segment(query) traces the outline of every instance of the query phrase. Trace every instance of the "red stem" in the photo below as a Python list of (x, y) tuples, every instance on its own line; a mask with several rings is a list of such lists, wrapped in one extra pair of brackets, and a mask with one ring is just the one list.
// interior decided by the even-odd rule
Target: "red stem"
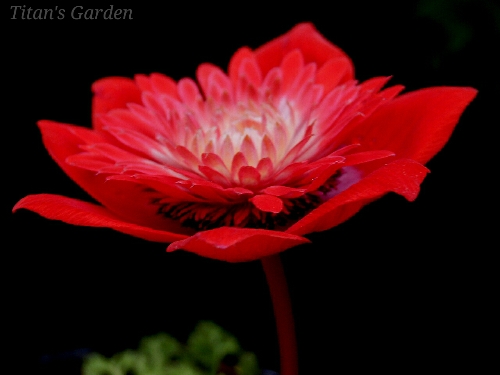
[(279, 255), (279, 254), (262, 258), (261, 260), (268, 284), (273, 305), (278, 337), (280, 352), (280, 375), (298, 375), (298, 370), (297, 347), (295, 333), (294, 321), (291, 306), (290, 298), (285, 275)]

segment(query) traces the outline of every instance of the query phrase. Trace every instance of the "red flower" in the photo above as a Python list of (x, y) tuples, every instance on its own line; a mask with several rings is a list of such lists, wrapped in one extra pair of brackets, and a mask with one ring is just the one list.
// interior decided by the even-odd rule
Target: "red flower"
[(227, 74), (212, 64), (201, 64), (196, 73), (198, 83), (186, 77), (177, 82), (161, 74), (137, 75), (134, 79), (115, 77), (101, 79), (93, 85), (93, 129), (44, 120), (39, 122), (45, 147), (61, 168), (101, 205), (93, 204), (61, 196), (44, 194), (26, 196), (13, 209), (27, 208), (45, 217), (79, 225), (106, 227), (151, 241), (170, 242), (168, 250), (184, 249), (207, 257), (230, 261), (254, 260), (309, 241), (303, 235), (329, 229), (351, 217), (363, 206), (389, 192), (395, 192), (410, 200), (416, 199), (420, 184), (428, 171), (423, 165), (438, 152), (447, 141), (462, 112), (477, 93), (473, 88), (437, 87), (424, 89), (398, 96), (403, 87), (398, 85), (382, 89), (389, 78), (379, 77), (360, 83), (354, 80), (352, 63), (345, 53), (322, 37), (311, 24), (300, 24), (284, 35), (256, 49), (240, 48), (231, 59)]

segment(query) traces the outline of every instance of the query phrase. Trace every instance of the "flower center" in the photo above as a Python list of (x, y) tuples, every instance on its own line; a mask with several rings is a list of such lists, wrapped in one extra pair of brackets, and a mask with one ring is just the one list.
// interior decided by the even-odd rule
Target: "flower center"
[(140, 103), (129, 103), (126, 108), (113, 110), (102, 117), (103, 129), (108, 133), (102, 142), (80, 146), (85, 151), (66, 159), (70, 163), (108, 176), (107, 178), (141, 184), (146, 190), (157, 192), (152, 202), (163, 216), (177, 220), (187, 226), (204, 229), (226, 225), (262, 228), (284, 227), (289, 220), (305, 214), (335, 194), (341, 168), (388, 156), (377, 152), (354, 156), (349, 154), (354, 146), (337, 137), (356, 117), (362, 118), (399, 90), (377, 93), (387, 78), (374, 79), (361, 86), (351, 80), (324, 92), (324, 85), (316, 83), (316, 64), (304, 64), (303, 56), (297, 50), (286, 55), (281, 66), (271, 69), (263, 78), (254, 57), (243, 58), (228, 75), (212, 65), (202, 65), (198, 70), (198, 79), (203, 95), (194, 79), (185, 78), (176, 83), (168, 77), (158, 75), (136, 77), (136, 83), (142, 91)]
[(197, 109), (186, 108), (183, 113), (171, 113), (170, 118), (175, 120), (171, 127), (178, 130), (167, 138), (157, 134), (156, 139), (165, 146), (168, 151), (162, 155), (163, 163), (194, 174), (227, 188), (240, 187), (246, 188), (255, 192), (276, 180), (282, 170), (291, 163), (303, 160), (305, 147), (312, 136), (312, 117), (314, 102), (310, 101), (310, 105), (303, 110), (284, 95), (278, 100), (262, 97), (257, 100), (249, 98), (230, 105), (218, 102), (208, 97)]
[(220, 205), (205, 203), (177, 202), (167, 203), (160, 199), (153, 200), (153, 204), (158, 205), (158, 213), (166, 217), (180, 222), (183, 226), (199, 230), (208, 230), (224, 226), (253, 228), (264, 229), (285, 229), (290, 222), (296, 221), (328, 199), (327, 194), (331, 193), (337, 185), (337, 177), (340, 176), (340, 171), (318, 190), (294, 199), (283, 199), (284, 207), (279, 213), (264, 212), (260, 210), (248, 201), (244, 201), (238, 204)]

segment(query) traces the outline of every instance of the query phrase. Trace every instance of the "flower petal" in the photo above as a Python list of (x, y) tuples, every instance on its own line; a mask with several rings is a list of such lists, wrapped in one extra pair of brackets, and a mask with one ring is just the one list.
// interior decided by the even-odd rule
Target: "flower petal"
[(158, 207), (151, 203), (152, 196), (145, 190), (145, 186), (127, 181), (106, 181), (107, 176), (69, 165), (66, 161), (66, 157), (82, 152), (80, 145), (105, 142), (102, 135), (90, 129), (46, 120), (38, 121), (44, 144), (50, 155), (67, 175), (96, 200), (119, 217), (127, 221), (157, 229), (164, 228), (181, 233), (185, 231), (175, 222), (157, 214)]
[(310, 242), (308, 239), (292, 234), (282, 232), (260, 229), (253, 229), (230, 227), (222, 227), (216, 229), (200, 232), (184, 240), (178, 241), (169, 245), (167, 249), (169, 252), (181, 249), (192, 252), (205, 257), (232, 262), (239, 262), (256, 260), (266, 256), (275, 254), (287, 249), (301, 244)]
[(103, 125), (99, 118), (100, 114), (107, 114), (110, 110), (120, 108), (126, 108), (127, 103), (141, 103), (141, 92), (140, 90), (132, 79), (123, 77), (106, 77), (95, 82), (92, 86), (92, 91), (94, 94), (92, 101), (92, 121), (94, 129), (101, 129)]
[(365, 205), (371, 201), (384, 195), (389, 192), (394, 192), (403, 196), (407, 199), (411, 201), (417, 197), (420, 185), (428, 172), (427, 168), (413, 160), (403, 159), (399, 159), (380, 168), (358, 181), (348, 181), (348, 187), (314, 210), (289, 228), (286, 232), (301, 235), (313, 232), (327, 230), (341, 223), (351, 217)]
[(40, 194), (38, 195), (29, 195), (19, 201), (13, 208), (13, 212), (23, 208), (35, 212), (48, 219), (59, 220), (69, 224), (94, 227), (104, 227), (113, 229), (120, 232), (154, 242), (169, 242), (181, 240), (187, 238), (187, 235), (174, 233), (142, 226), (122, 220), (103, 207), (79, 200), (52, 194)]
[(226, 105), (230, 105), (233, 100), (233, 87), (229, 78), (220, 68), (208, 63), (204, 63), (199, 66), (196, 72), (196, 76), (206, 98), (210, 98), (217, 102), (223, 103)]
[(236, 87), (239, 79), (239, 74), (240, 68), (245, 59), (253, 59), (254, 55), (252, 51), (247, 47), (242, 47), (233, 54), (228, 65), (228, 71), (229, 77), (234, 87)]
[(344, 57), (336, 57), (327, 61), (318, 71), (316, 75), (316, 83), (323, 85), (324, 89), (325, 95), (335, 87), (353, 78), (352, 63), (348, 58)]
[(282, 200), (276, 196), (264, 194), (259, 194), (261, 195), (256, 195), (249, 200), (260, 210), (265, 212), (278, 213), (282, 211), (284, 206)]
[(465, 87), (432, 87), (411, 92), (403, 95), (378, 108), (375, 112), (346, 135), (338, 135), (344, 139), (356, 137), (356, 141), (371, 149), (383, 149), (395, 152), (399, 158), (408, 158), (413, 159), (423, 164), (427, 163), (444, 145), (448, 140), (460, 116), (466, 107), (478, 93), (476, 89)]
[(255, 56), (264, 76), (266, 75), (269, 70), (276, 66), (279, 66), (284, 56), (289, 52), (295, 49), (301, 50), (306, 63), (313, 62), (317, 63), (319, 68), (330, 59), (340, 57), (348, 60), (350, 68), (344, 76), (342, 82), (352, 79), (354, 70), (353, 66), (348, 56), (339, 48), (331, 43), (320, 34), (311, 23), (303, 23), (296, 26), (285, 34), (263, 45), (255, 50)]

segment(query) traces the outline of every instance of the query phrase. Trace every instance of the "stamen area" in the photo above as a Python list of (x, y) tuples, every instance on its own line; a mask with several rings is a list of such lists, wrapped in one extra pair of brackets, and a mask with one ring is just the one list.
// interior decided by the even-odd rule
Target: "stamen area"
[(232, 204), (216, 204), (208, 202), (166, 202), (162, 199), (155, 199), (152, 203), (158, 206), (158, 214), (180, 222), (183, 226), (199, 230), (208, 230), (226, 226), (265, 229), (284, 229), (291, 223), (301, 218), (328, 199), (337, 186), (337, 180), (341, 173), (339, 171), (316, 191), (307, 193), (300, 197), (291, 199), (283, 199), (283, 210), (278, 213), (265, 212), (260, 210), (249, 201), (240, 202)]

